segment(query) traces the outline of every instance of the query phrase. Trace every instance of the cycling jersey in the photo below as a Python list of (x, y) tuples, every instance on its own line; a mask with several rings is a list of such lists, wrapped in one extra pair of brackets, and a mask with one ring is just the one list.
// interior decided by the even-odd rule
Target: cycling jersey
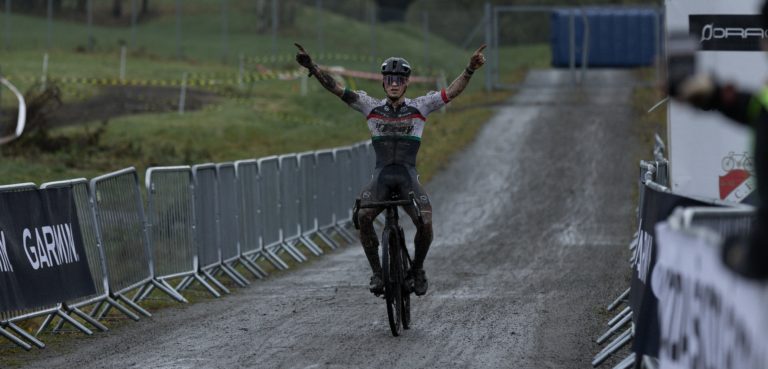
[(376, 152), (376, 167), (381, 168), (390, 164), (402, 164), (415, 166), (417, 155), (427, 116), (432, 112), (442, 107), (450, 101), (444, 88), (439, 92), (434, 91), (414, 99), (405, 98), (403, 104), (396, 109), (390, 104), (388, 99), (376, 100), (363, 91), (356, 91), (358, 98), (351, 102), (349, 98), (350, 91), (345, 89), (342, 100), (347, 101), (349, 106), (366, 116), (369, 130), (372, 136), (373, 147)]

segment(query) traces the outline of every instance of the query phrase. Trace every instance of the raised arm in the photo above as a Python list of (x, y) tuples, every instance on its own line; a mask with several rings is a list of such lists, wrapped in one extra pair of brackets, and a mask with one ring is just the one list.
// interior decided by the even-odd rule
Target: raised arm
[(302, 66), (308, 69), (310, 76), (314, 75), (322, 86), (329, 91), (349, 103), (356, 101), (358, 97), (356, 93), (350, 90), (342, 88), (331, 75), (321, 70), (312, 60), (310, 56), (300, 44), (294, 43), (298, 50), (296, 57), (297, 62)]
[(450, 85), (446, 90), (447, 97), (451, 100), (461, 94), (468, 84), (474, 72), (478, 69), (483, 66), (485, 62), (485, 58), (482, 52), (487, 46), (484, 44), (475, 51), (470, 60), (469, 64), (465, 69)]

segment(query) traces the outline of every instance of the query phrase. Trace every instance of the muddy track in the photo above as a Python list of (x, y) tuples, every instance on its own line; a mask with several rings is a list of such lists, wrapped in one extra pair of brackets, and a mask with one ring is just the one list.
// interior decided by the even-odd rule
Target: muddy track
[[(332, 253), (303, 268), (251, 286), (231, 297), (159, 311), (155, 316), (78, 343), (24, 354), (30, 367), (129, 368), (343, 368), (351, 367), (424, 368), (587, 368), (592, 355), (600, 349), (593, 341), (605, 327), (604, 306), (626, 286), (627, 245), (631, 234), (633, 180), (636, 175), (631, 157), (638, 144), (632, 137), (631, 88), (577, 89), (559, 88), (524, 90), (486, 125), (474, 144), (454, 158), (450, 165), (426, 186), (433, 200), (435, 240), (425, 266), (431, 282), (428, 295), (412, 300), (413, 328), (397, 339), (392, 337), (387, 326), (385, 305), (366, 291), (369, 274), (361, 248), (354, 246)], [(615, 83), (633, 81), (629, 72), (600, 71), (591, 77)], [(529, 78), (566, 83), (567, 74), (549, 71), (530, 74)]]

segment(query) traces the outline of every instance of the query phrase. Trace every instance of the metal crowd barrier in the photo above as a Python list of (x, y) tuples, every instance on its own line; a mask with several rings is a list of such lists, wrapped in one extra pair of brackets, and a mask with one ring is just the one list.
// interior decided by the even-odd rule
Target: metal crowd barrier
[[(627, 306), (607, 322), (608, 329), (596, 339), (596, 343), (603, 344), (616, 335), (593, 359), (591, 363), (593, 367), (597, 367), (632, 340), (634, 336), (634, 325), (632, 321), (633, 313), (631, 307)], [(637, 210), (637, 221), (640, 225), (644, 192), (644, 188), (648, 187), (658, 191), (669, 192), (670, 188), (656, 182), (660, 177), (668, 183), (666, 179), (666, 161), (663, 157), (663, 146), (660, 146), (660, 140), (657, 135), (657, 142), (654, 148), (654, 161), (641, 161), (639, 165), (639, 174), (638, 187), (639, 198)], [(627, 288), (613, 301), (607, 307), (608, 312), (614, 311), (628, 301), (631, 288)], [(613, 369), (628, 369), (634, 365), (636, 361), (636, 354), (632, 353), (617, 364)], [(635, 233), (629, 245), (629, 249), (632, 255), (629, 261), (630, 267), (634, 263), (638, 241), (639, 233)], [(628, 325), (626, 330), (620, 331)], [(663, 168), (658, 165), (662, 163)]]
[(242, 262), (249, 267), (249, 270), (260, 278), (266, 277), (267, 273), (255, 262), (259, 259), (263, 258), (277, 267), (279, 266), (270, 259), (263, 251), (261, 244), (261, 228), (262, 219), (261, 215), (262, 211), (261, 206), (261, 188), (258, 164), (257, 160), (242, 160), (235, 162), (235, 169), (239, 187), (240, 199), (240, 250)]
[(740, 234), (742, 235), (751, 233), (755, 223), (757, 215), (755, 209), (751, 207), (725, 208), (690, 207), (681, 210), (682, 225), (683, 229), (688, 229), (692, 227), (703, 227), (712, 230), (724, 238), (731, 236)]
[[(179, 291), (182, 287), (186, 288), (191, 283), (196, 281), (216, 297), (220, 297), (219, 293), (198, 273), (199, 269), (198, 250), (195, 243), (194, 236), (195, 219), (194, 212), (194, 198), (191, 166), (176, 166), (174, 167), (155, 167), (147, 169), (145, 178), (147, 191), (148, 208), (147, 223), (151, 248), (153, 252), (152, 259), (157, 279), (167, 287)], [(173, 288), (167, 281), (174, 278), (183, 278), (177, 288)], [(141, 299), (147, 296), (153, 289), (148, 287)]]
[[(41, 341), (18, 326), (14, 322), (28, 319), (44, 315), (56, 314), (62, 316), (67, 315), (62, 313), (60, 303), (48, 306), (44, 306), (37, 309), (22, 310), (0, 313), (0, 335), (5, 337), (17, 345), (29, 351), (32, 347), (28, 344), (5, 329), (9, 329), (40, 348), (44, 348), (45, 344)], [(37, 190), (36, 184), (32, 183), (13, 184), (12, 185), (0, 186), (0, 193), (33, 191)], [(90, 335), (90, 330), (85, 328), (84, 332)]]
[(222, 261), (219, 243), (218, 192), (217, 172), (215, 164), (208, 163), (192, 166), (194, 188), (195, 238), (197, 244), (199, 259), (199, 273), (225, 293), (230, 293), (229, 289), (216, 278), (215, 274), (221, 270), (226, 274), (228, 270), (222, 270)]
[(279, 257), (278, 252), (282, 250), (298, 262), (305, 262), (305, 257), (286, 245), (282, 243), (281, 232), (280, 186), (280, 166), (279, 157), (275, 156), (271, 156), (258, 160), (261, 182), (261, 200), (263, 215), (262, 219), (263, 223), (262, 242), (264, 250), (275, 263), (279, 264), (281, 269), (287, 269), (288, 265)]
[[(187, 301), (180, 293), (196, 281), (218, 298), (219, 291), (230, 292), (217, 278), (222, 273), (242, 287), (250, 282), (233, 268), (239, 263), (258, 278), (267, 275), (256, 262), (261, 257), (282, 270), (289, 267), (278, 255), (281, 250), (300, 262), (307, 258), (295, 247), (300, 243), (317, 256), (324, 252), (311, 238), (316, 237), (331, 248), (339, 247), (334, 235), (352, 243), (355, 238), (347, 228), (351, 222), (351, 204), (372, 173), (376, 155), (369, 141), (349, 147), (227, 163), (148, 168), (146, 176), (147, 200), (146, 214), (137, 174), (134, 168), (128, 168), (88, 180), (80, 179), (45, 183), (41, 188), (72, 188), (89, 265), (97, 291), (92, 295), (32, 310), (0, 313), (0, 335), (28, 350), (32, 347), (26, 340), (41, 348), (46, 346), (36, 337), (60, 317), (53, 330), (59, 330), (66, 322), (88, 335), (93, 333), (73, 315), (102, 331), (109, 329), (99, 322), (113, 308), (136, 321), (140, 315), (152, 316), (138, 304), (156, 288), (181, 303)], [(34, 337), (14, 322), (40, 316), (47, 316)], [(0, 192), (36, 190), (34, 183), (0, 186)], [(170, 286), (169, 279), (181, 279), (176, 288)], [(81, 309), (91, 306), (88, 314)]]
[[(136, 300), (143, 296), (146, 289), (153, 286), (179, 302), (186, 302), (185, 298), (155, 277), (146, 225), (143, 201), (136, 170), (132, 167), (97, 177), (90, 181), (91, 196), (94, 202), (97, 238), (104, 249), (110, 291), (117, 299), (141, 314), (150, 317), (150, 313), (137, 304)], [(109, 312), (114, 305), (107, 305), (94, 316), (99, 320)], [(133, 298), (126, 297), (127, 292), (137, 290)]]
[(318, 178), (317, 185), (317, 212), (318, 234), (321, 234), (333, 242), (333, 233), (337, 232), (334, 216), (338, 189), (336, 184), (338, 173), (336, 166), (334, 151), (330, 150), (316, 151), (316, 177)]
[[(218, 185), (218, 194), (217, 198), (218, 202), (219, 226), (219, 246), (222, 261), (221, 268), (229, 277), (236, 281), (238, 285), (244, 286), (251, 283), (234, 268), (239, 263), (245, 265), (241, 261), (240, 257), (239, 240), (240, 236), (239, 229), (239, 199), (237, 178), (234, 163), (221, 163), (216, 165)], [(257, 278), (261, 276), (257, 272), (253, 272)]]
[(318, 232), (317, 211), (318, 194), (317, 189), (316, 156), (314, 152), (306, 152), (298, 155), (299, 169), (300, 195), (300, 220), (299, 225), (302, 242), (306, 245), (310, 245), (322, 253), (322, 249), (312, 240), (312, 236), (317, 235), (320, 240), (334, 250), (338, 245), (323, 234)]
[(298, 156), (295, 154), (281, 155), (279, 159), (280, 165), (280, 197), (281, 229), (281, 237), (283, 245), (287, 248), (298, 254), (306, 260), (306, 257), (295, 247), (300, 243), (311, 252), (317, 256), (322, 255), (322, 250), (312, 242), (306, 242), (302, 236), (301, 225), (302, 187), (302, 173), (300, 170)]
[[(84, 320), (101, 331), (107, 331), (108, 328), (93, 318), (94, 313), (88, 314), (82, 311), (82, 307), (96, 304), (95, 312), (103, 304), (114, 304), (122, 311), (127, 311), (131, 315), (138, 317), (116, 301), (109, 295), (107, 274), (106, 274), (103, 250), (98, 242), (95, 227), (95, 220), (88, 182), (85, 178), (44, 183), (40, 187), (41, 189), (54, 188), (72, 188), (74, 200), (77, 212), (86, 255), (91, 275), (94, 281), (95, 293), (90, 296), (84, 296), (78, 299), (61, 303), (61, 309), (54, 314), (48, 315), (37, 331), (36, 336), (41, 333), (49, 326), (57, 315), (60, 319), (52, 330), (56, 331), (60, 330), (65, 322), (72, 324), (72, 318), (68, 316), (73, 314)], [(66, 317), (60, 313), (66, 312)], [(78, 329), (83, 330), (75, 324)]]
[(356, 238), (346, 227), (351, 224), (352, 206), (357, 195), (353, 193), (351, 182), (354, 175), (354, 168), (351, 148), (345, 147), (343, 148), (334, 149), (336, 175), (334, 179), (335, 188), (333, 201), (334, 205), (334, 226), (338, 233), (348, 242), (355, 242)]

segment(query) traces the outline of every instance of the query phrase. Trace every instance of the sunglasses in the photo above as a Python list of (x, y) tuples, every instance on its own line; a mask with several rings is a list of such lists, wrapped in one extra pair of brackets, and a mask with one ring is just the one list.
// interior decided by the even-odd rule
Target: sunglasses
[(405, 84), (408, 80), (408, 77), (400, 75), (384, 75), (384, 84), (388, 86), (396, 84), (401, 86)]

